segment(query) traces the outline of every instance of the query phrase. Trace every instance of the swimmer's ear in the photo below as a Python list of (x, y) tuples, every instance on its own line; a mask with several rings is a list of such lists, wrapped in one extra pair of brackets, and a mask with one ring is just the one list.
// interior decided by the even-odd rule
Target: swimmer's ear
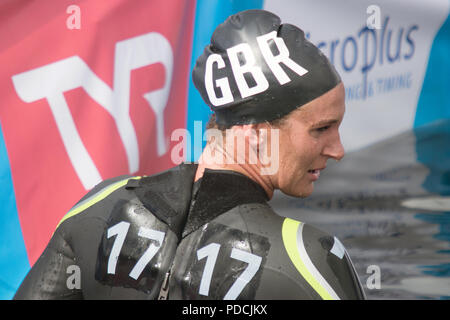
[(221, 146), (223, 145), (223, 135), (221, 130), (214, 128), (209, 128), (211, 129), (207, 129), (204, 134), (204, 141), (206, 138), (207, 143), (208, 143), (212, 146), (218, 145)]
[(267, 145), (271, 138), (270, 137), (270, 131), (275, 129), (267, 122), (263, 122), (256, 125), (255, 124), (254, 130), (256, 131), (257, 135), (257, 141), (259, 146)]
[(242, 125), (242, 127), (244, 131), (246, 139), (248, 139), (250, 146), (254, 148), (257, 148), (259, 140), (259, 136), (257, 126), (258, 128), (258, 125), (252, 124), (244, 124), (246, 125)]

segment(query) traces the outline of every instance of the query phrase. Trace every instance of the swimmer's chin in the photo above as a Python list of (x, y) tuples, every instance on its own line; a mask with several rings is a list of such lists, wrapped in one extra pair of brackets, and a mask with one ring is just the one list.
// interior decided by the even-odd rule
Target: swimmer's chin
[(313, 194), (314, 188), (312, 185), (308, 190), (297, 190), (299, 191), (291, 190), (281, 190), (283, 189), (279, 190), (286, 195), (298, 198), (306, 198)]

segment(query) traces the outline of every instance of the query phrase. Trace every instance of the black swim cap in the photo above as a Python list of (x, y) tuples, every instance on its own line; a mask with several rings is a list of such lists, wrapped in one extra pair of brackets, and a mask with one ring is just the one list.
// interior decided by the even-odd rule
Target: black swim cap
[(281, 23), (280, 18), (274, 14), (263, 10), (246, 10), (230, 16), (226, 21), (217, 27), (212, 36), (211, 41), (197, 61), (192, 74), (194, 84), (204, 100), (216, 114), (216, 122), (221, 125), (230, 126), (238, 124), (260, 123), (281, 118), (297, 108), (315, 99), (335, 87), (341, 81), (338, 74), (327, 58), (319, 49), (306, 39), (302, 30), (293, 25)]

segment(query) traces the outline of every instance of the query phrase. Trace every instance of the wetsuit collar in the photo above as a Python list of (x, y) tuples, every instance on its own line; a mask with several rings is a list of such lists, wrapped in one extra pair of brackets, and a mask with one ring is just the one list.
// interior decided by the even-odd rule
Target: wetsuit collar
[(186, 225), (183, 232), (183, 237), (212, 220), (216, 217), (230, 210), (239, 205), (250, 203), (266, 203), (269, 199), (264, 189), (257, 183), (248, 177), (238, 172), (227, 170), (220, 170), (206, 169), (201, 179), (194, 183), (193, 192), (189, 213)]
[(198, 167), (196, 163), (188, 164), (184, 163), (171, 169), (158, 174), (140, 179), (138, 183), (134, 182), (126, 187), (129, 189), (133, 188), (138, 198), (148, 210), (166, 224), (179, 238), (195, 230), (221, 214), (239, 205), (249, 203), (266, 203), (269, 199), (264, 189), (257, 183), (248, 177), (235, 171), (206, 169), (202, 178), (194, 184), (194, 178)]

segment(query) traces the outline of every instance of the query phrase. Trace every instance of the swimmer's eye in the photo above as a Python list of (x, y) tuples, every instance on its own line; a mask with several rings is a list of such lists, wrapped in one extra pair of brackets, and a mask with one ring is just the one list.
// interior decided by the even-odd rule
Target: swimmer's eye
[(329, 129), (330, 127), (328, 124), (327, 126), (323, 126), (323, 127), (316, 128), (316, 131), (321, 132), (323, 132)]

